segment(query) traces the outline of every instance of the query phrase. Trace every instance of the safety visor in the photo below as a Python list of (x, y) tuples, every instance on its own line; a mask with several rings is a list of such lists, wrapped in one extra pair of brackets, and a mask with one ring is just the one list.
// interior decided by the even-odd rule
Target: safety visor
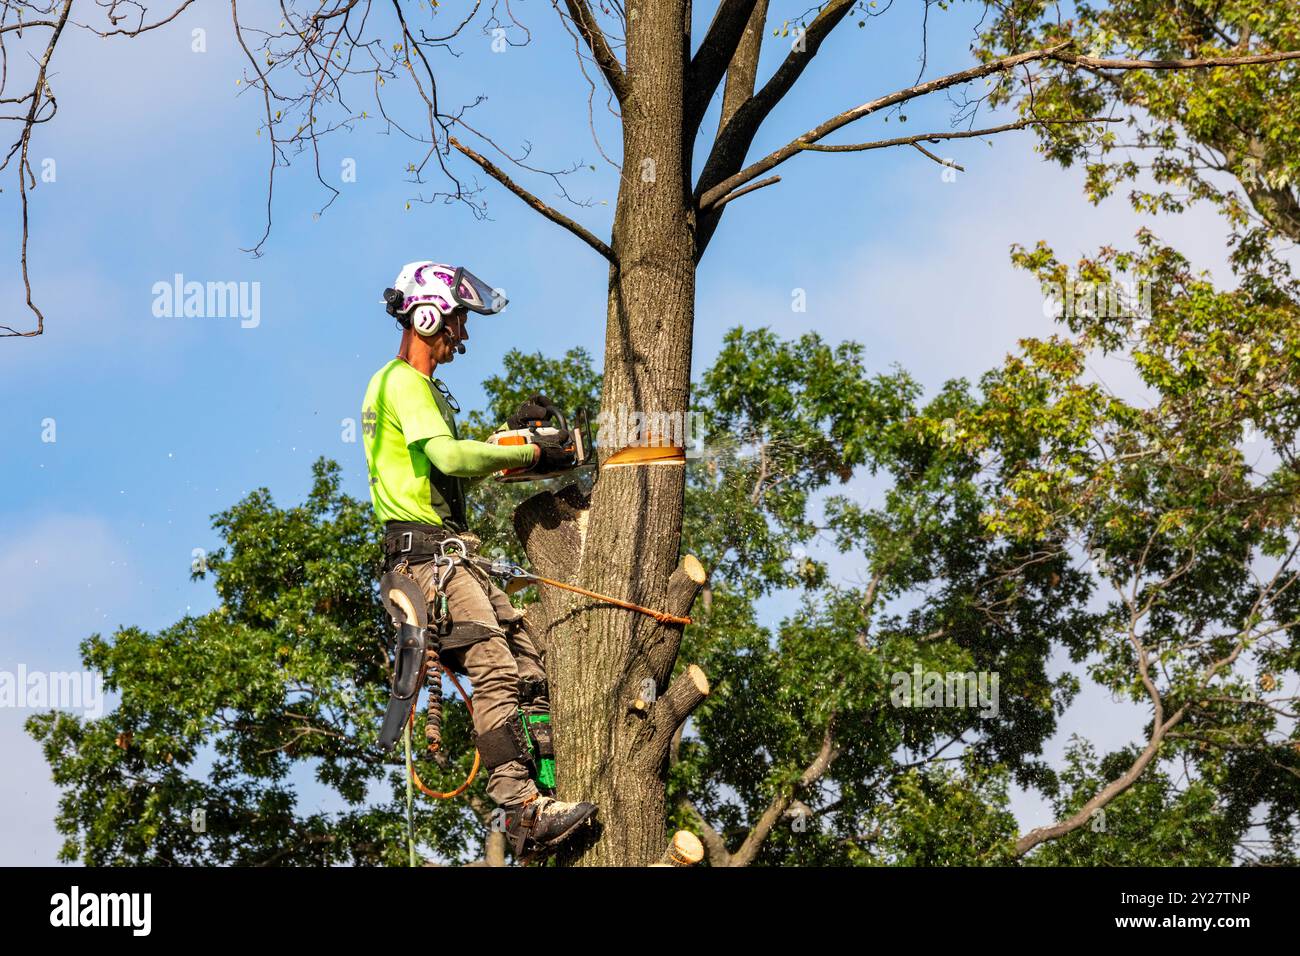
[(507, 303), (507, 299), (498, 291), (463, 267), (459, 267), (456, 271), (452, 287), (452, 293), (456, 304), (479, 314), (493, 314), (501, 311)]

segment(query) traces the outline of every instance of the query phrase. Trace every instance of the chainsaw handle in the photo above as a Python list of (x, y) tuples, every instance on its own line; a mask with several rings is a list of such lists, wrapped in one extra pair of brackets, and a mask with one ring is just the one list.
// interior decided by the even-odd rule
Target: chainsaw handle
[(562, 423), (564, 419), (563, 412), (547, 397), (540, 394), (534, 394), (520, 404), (518, 408), (506, 419), (507, 426), (512, 429), (520, 429), (532, 427), (534, 423), (540, 424), (558, 418)]
[(573, 439), (573, 434), (568, 425), (567, 419), (563, 413), (557, 406), (548, 403), (544, 408), (546, 412), (546, 418), (528, 425), (529, 430), (536, 434), (540, 426), (546, 424), (548, 420), (559, 430), (564, 437), (563, 442), (567, 443)]
[(552, 405), (547, 410), (556, 421), (558, 427), (568, 434), (569, 431), (568, 424), (566, 418), (561, 410), (557, 407)]

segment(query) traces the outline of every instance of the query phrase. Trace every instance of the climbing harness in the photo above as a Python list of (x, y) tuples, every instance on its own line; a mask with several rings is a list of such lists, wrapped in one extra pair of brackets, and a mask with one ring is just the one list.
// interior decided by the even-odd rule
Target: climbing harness
[[(662, 623), (691, 624), (691, 618), (672, 615), (531, 573), (501, 557), (492, 561), (474, 556), (463, 538), (450, 535), (437, 543), (434, 598), (430, 601), (412, 574), (406, 555), (380, 581), (381, 598), (398, 630), (391, 695), (379, 742), (387, 751), (400, 735), (403, 739), (407, 772), (407, 825), (410, 866), (416, 866), (414, 829), (413, 788), (436, 799), (452, 799), (466, 792), (482, 765), (489, 769), (517, 759), (529, 766), (540, 791), (553, 794), (556, 782), (552, 731), (549, 714), (527, 715), (520, 708), (514, 720), (475, 738), (475, 757), (468, 777), (451, 791), (437, 791), (425, 784), (416, 769), (412, 746), (418, 690), (429, 685), (425, 729), (428, 752), (440, 753), (442, 705), (441, 678), (445, 673), (464, 701), (471, 721), (473, 717), (472, 699), (454, 673), (440, 661), (437, 637), (449, 635), (452, 623), (447, 607), (446, 585), (458, 562), (473, 566), (507, 583), (544, 584), (653, 617)], [(521, 687), (521, 703), (527, 703), (545, 692), (545, 682), (538, 680)]]
[[(465, 701), (471, 717), (473, 713), (470, 698), (454, 674), (443, 666), (439, 657), (436, 638), (449, 632), (451, 622), (447, 609), (445, 586), (456, 560), (446, 553), (437, 556), (436, 596), (430, 602), (415, 578), (405, 557), (381, 579), (381, 596), (398, 629), (392, 691), (379, 740), (381, 747), (389, 749), (400, 734), (405, 738), (409, 788), (412, 783), (427, 795), (448, 800), (463, 793), (475, 778), (480, 762), (477, 752), (471, 772), (463, 784), (449, 792), (436, 791), (424, 784), (415, 768), (410, 746), (419, 689), (430, 684), (426, 726), (427, 750), (436, 754), (441, 748), (441, 676), (445, 673)], [(434, 611), (431, 619), (426, 608), (433, 603)], [(463, 553), (466, 545), (455, 539)]]

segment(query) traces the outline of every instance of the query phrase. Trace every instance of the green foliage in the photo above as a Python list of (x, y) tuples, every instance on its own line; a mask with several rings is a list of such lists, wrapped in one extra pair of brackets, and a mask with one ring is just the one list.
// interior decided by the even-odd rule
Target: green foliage
[[(1158, 709), (1166, 733), (1158, 757), (1183, 762), (1182, 787), (1173, 793), (1156, 768), (1127, 805), (1156, 812), (1219, 815), (1226, 835), (1179, 859), (1226, 860), (1234, 838), (1246, 856), (1256, 852), (1245, 840), (1250, 813), (1262, 805), (1272, 858), (1294, 855), (1294, 817), (1300, 806), (1300, 742), (1286, 714), (1293, 709), (1297, 655), (1292, 635), (1300, 615), (1294, 592), (1300, 499), (1295, 466), (1300, 387), (1300, 318), (1295, 285), (1288, 276), (1249, 275), (1236, 290), (1222, 291), (1191, 271), (1183, 257), (1143, 232), (1136, 251), (1107, 250), (1078, 264), (1073, 274), (1106, 284), (1125, 272), (1151, 284), (1151, 314), (1101, 311), (1067, 316), (1074, 337), (1030, 341), (981, 382), (982, 402), (959, 418), (958, 442), (988, 459), (996, 505), (985, 514), (986, 528), (1011, 540), (1055, 538), (1055, 549), (1090, 563), (1105, 604), (1096, 628), (1083, 642), (1068, 644), (1076, 661), (1087, 660), (1091, 676), (1118, 696)], [(1087, 373), (1088, 357), (1110, 355), (1130, 358), (1147, 391), (1147, 400), (1136, 405), (1113, 395)], [(1016, 250), (1014, 260), (1044, 281), (1061, 282), (1069, 272), (1048, 249)], [(1080, 804), (1099, 782), (1076, 768), (1072, 788), (1059, 807)], [(1130, 862), (1143, 859), (1080, 836), (1070, 846), (1096, 846), (1100, 859)], [(1135, 755), (1112, 756), (1127, 769)], [(941, 424), (932, 418), (924, 427), (935, 435)]]
[[(1222, 799), (1212, 783), (1196, 779), (1179, 788), (1165, 771), (1155, 767), (1103, 809), (1090, 815), (1089, 824), (1035, 851), (1028, 859), (1032, 865), (1065, 866), (1228, 866), (1234, 862), (1234, 850), (1244, 822), (1225, 809)], [(1067, 765), (1061, 774), (1063, 788), (1053, 801), (1053, 811), (1059, 820), (1078, 812), (1095, 794), (1129, 768), (1138, 753), (1130, 747), (1099, 760), (1092, 745), (1076, 738), (1067, 753)]]
[[(689, 464), (682, 545), (711, 571), (679, 658), (703, 666), (714, 686), (672, 755), (669, 823), (696, 829), (702, 816), (734, 853), (773, 806), (785, 807), (755, 856), (758, 864), (1005, 864), (1016, 860), (1008, 795), (1013, 784), (1048, 795), (1057, 814), (1070, 815), (1134, 763), (1131, 748), (1099, 760), (1081, 742), (1058, 772), (1039, 755), (1080, 685), (1079, 672), (1050, 673), (1050, 655), (1060, 649), (1112, 693), (1177, 716), (1146, 774), (1108, 807), (1106, 832), (1085, 827), (1032, 853), (1029, 862), (1081, 865), (1295, 859), (1300, 739), (1285, 718), (1300, 657), (1289, 635), (1300, 614), (1295, 578), (1300, 342), (1296, 289), (1284, 269), (1248, 275), (1235, 291), (1218, 290), (1147, 232), (1131, 252), (1106, 249), (1069, 270), (1047, 247), (1015, 250), (1013, 260), (1043, 282), (1135, 276), (1151, 284), (1151, 314), (1070, 313), (1066, 335), (1029, 341), (978, 382), (950, 381), (926, 402), (904, 371), (868, 374), (860, 346), (734, 330), (695, 391), (694, 408), (706, 424), (706, 456)], [(213, 519), (224, 544), (207, 562), (221, 605), (150, 635), (134, 627), (83, 642), (85, 664), (103, 672), (122, 703), (98, 721), (48, 714), (29, 721), (64, 791), (59, 816), (65, 859), (93, 863), (404, 863), (404, 784), (398, 758), (378, 756), (373, 745), (386, 696), (385, 621), (373, 586), (381, 564), (371, 508), (340, 493), (338, 465), (321, 461), (305, 503), (281, 509), (260, 489)], [(544, 392), (568, 409), (599, 406), (599, 376), (577, 350), (559, 359), (510, 352), (504, 376), (488, 380), (489, 410), (467, 416), (466, 434), (484, 435), (530, 393)], [(417, 834), (426, 851), (461, 862), (479, 855), (486, 804), (479, 780), (467, 801), (418, 801)], [(893, 688), (913, 671), (998, 676), (996, 708), (905, 706)], [(475, 521), (490, 548), (521, 559), (509, 522), (514, 503), (538, 488), (482, 482)], [(422, 758), (420, 772), (429, 785), (450, 790), (467, 774), (472, 748), (464, 706), (447, 702), (445, 770)], [(1125, 403), (1088, 374), (1091, 356), (1130, 358), (1150, 395), (1148, 404)], [(330, 814), (299, 806), (291, 771), (308, 771), (347, 808)], [(862, 572), (856, 581), (837, 580), (809, 549), (834, 548)], [(783, 620), (764, 620), (762, 599), (794, 595), (798, 608)], [(1247, 460), (1239, 446), (1248, 431), (1268, 450), (1268, 461)], [(193, 810), (206, 811), (206, 833), (190, 831)]]
[[(1037, 127), (1042, 152), (1064, 165), (1082, 164), (1087, 172), (1087, 194), (1096, 203), (1126, 182), (1135, 184), (1128, 197), (1137, 210), (1176, 214), (1198, 199), (1213, 202), (1243, 234), (1239, 258), (1253, 262), (1262, 233), (1300, 240), (1300, 73), (1293, 62), (1201, 70), (1100, 71), (1057, 63), (1007, 76), (992, 89), (991, 106), (1015, 100), (1022, 115), (1050, 121), (1119, 115), (1125, 122), (1112, 125), (1055, 124)], [(1176, 59), (1254, 55), (1300, 49), (1300, 18), (1294, 4), (1265, 0), (1192, 0), (1178, 3), (1118, 0), (1103, 4), (1076, 2), (1064, 16), (1058, 4), (1043, 0), (996, 3), (979, 52), (985, 59), (1073, 39), (1072, 51), (1103, 58)], [(1223, 173), (1236, 180), (1237, 190), (1226, 187)]]
[(807, 514), (811, 495), (835, 482), (846, 483), (859, 465), (873, 467), (878, 450), (886, 449), (901, 415), (920, 389), (903, 371), (872, 377), (863, 370), (863, 347), (851, 342), (832, 349), (811, 333), (792, 343), (781, 343), (770, 330), (733, 330), (726, 335), (721, 353), (704, 376), (692, 409), (702, 417), (709, 455), (689, 472), (684, 548), (700, 558), (715, 579), (725, 580), (752, 600), (778, 587), (814, 586), (825, 581), (825, 569), (801, 552), (817, 531)]
[[(371, 505), (339, 493), (339, 466), (322, 460), (314, 466), (315, 483), (304, 505), (280, 510), (262, 488), (213, 519), (226, 544), (195, 575), (212, 574), (221, 605), (207, 615), (186, 618), (154, 634), (126, 627), (108, 639), (94, 634), (81, 644), (84, 665), (104, 674), (107, 689), (120, 695), (120, 705), (101, 718), (87, 721), (60, 714), (37, 715), (28, 722), (64, 792), (56, 825), (67, 838), (60, 859), (93, 865), (144, 864), (326, 865), (338, 863), (399, 865), (406, 859), (404, 785), (397, 758), (381, 758), (374, 745), (387, 696), (386, 624), (375, 588), (381, 558)], [(422, 802), (417, 832), (424, 845), (448, 857), (462, 857), (481, 841), (480, 828), (461, 806)], [(310, 769), (315, 780), (342, 799), (348, 809), (329, 814), (301, 807), (288, 774), (296, 768)], [(447, 739), (451, 752), (465, 754), (468, 730), (462, 708), (449, 704)], [(420, 770), (433, 785), (453, 786), (469, 772), (467, 764), (443, 772), (433, 764)], [(205, 831), (195, 833), (190, 821), (197, 810), (205, 817)]]
[[(684, 739), (671, 788), (735, 845), (776, 797), (796, 791), (812, 818), (800, 832), (786, 819), (764, 843), (760, 862), (799, 864), (877, 859), (880, 849), (863, 842), (863, 820), (884, 812), (896, 800), (896, 775), (954, 748), (1027, 785), (1052, 786), (1052, 774), (1034, 757), (1076, 689), (1073, 678), (1048, 676), (1045, 662), (1054, 637), (1083, 643), (1093, 618), (1082, 608), (1090, 583), (1059, 556), (1043, 560), (1032, 543), (1010, 543), (986, 532), (981, 516), (993, 504), (989, 489), (975, 482), (980, 462), (953, 443), (936, 443), (919, 425), (935, 415), (947, 421), (974, 402), (963, 383), (952, 383), (924, 407), (918, 406), (919, 387), (902, 371), (872, 377), (864, 370), (862, 348), (851, 343), (832, 349), (813, 335), (783, 343), (767, 330), (732, 331), (698, 391), (695, 405), (709, 421), (708, 444), (714, 453), (689, 471), (683, 549), (707, 559), (712, 604), (687, 631), (681, 658), (702, 664), (715, 690), (694, 716), (695, 736)], [(899, 708), (890, 702), (890, 676), (917, 666), (939, 672), (997, 671), (1005, 689), (995, 717), (964, 708)], [(802, 544), (823, 541), (854, 557), (867, 578), (857, 587), (831, 583), (823, 567), (809, 575)], [(754, 618), (753, 601), (760, 596), (798, 588), (801, 609), (771, 632)], [(868, 508), (857, 495), (827, 494), (816, 518), (813, 496), (863, 474), (889, 481), (880, 505)], [(814, 787), (795, 788), (830, 732), (836, 756)]]
[(1013, 845), (1018, 829), (1009, 808), (1006, 774), (974, 767), (965, 773), (932, 767), (908, 769), (896, 775), (891, 785), (890, 802), (880, 804), (866, 819), (866, 842), (876, 849), (870, 862), (908, 866), (948, 866), (1005, 865), (1014, 862)]

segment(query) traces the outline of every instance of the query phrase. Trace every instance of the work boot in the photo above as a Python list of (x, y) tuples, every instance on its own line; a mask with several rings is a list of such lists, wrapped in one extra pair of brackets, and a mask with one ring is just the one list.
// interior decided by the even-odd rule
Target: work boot
[(543, 795), (523, 804), (506, 807), (505, 833), (520, 859), (530, 859), (539, 852), (545, 852), (559, 845), (580, 829), (597, 811), (596, 805), (589, 802), (567, 803)]

